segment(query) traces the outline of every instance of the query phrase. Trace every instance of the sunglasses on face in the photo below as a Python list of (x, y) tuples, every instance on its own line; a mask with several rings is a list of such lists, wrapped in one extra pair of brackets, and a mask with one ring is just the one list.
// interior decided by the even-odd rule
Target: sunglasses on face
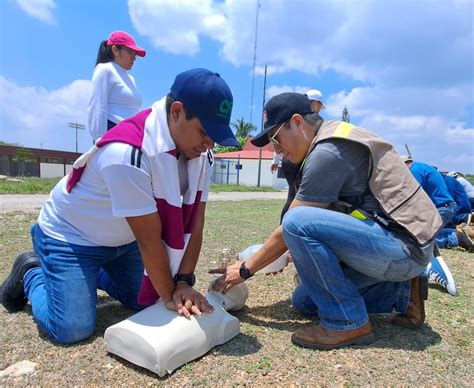
[(278, 146), (280, 146), (280, 144), (276, 138), (278, 135), (278, 134), (282, 128), (285, 124), (287, 122), (283, 122), (277, 130), (273, 135), (274, 136), (269, 137), (269, 140), (271, 144)]

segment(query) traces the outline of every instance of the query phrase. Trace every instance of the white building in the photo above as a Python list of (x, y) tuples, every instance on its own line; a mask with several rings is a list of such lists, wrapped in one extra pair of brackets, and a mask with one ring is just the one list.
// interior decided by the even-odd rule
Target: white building
[(279, 169), (272, 174), (271, 170), (271, 166), (273, 158), (273, 147), (270, 143), (266, 147), (259, 148), (253, 145), (249, 138), (243, 149), (238, 151), (214, 154), (215, 163), (212, 183), (227, 184), (235, 184), (251, 186), (257, 186), (258, 181), (259, 161), (261, 165), (260, 170), (260, 186), (268, 186), (277, 189), (283, 189), (287, 188), (287, 182), (281, 174), (281, 169)]

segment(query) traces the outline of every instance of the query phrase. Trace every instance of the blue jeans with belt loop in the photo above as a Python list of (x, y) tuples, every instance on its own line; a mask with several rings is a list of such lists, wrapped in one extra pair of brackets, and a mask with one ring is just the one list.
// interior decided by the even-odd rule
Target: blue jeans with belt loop
[(25, 293), (32, 305), (33, 314), (37, 322), (56, 342), (65, 344), (78, 342), (90, 336), (95, 331), (96, 317), (97, 288), (103, 290), (129, 308), (139, 310), (145, 307), (136, 303), (143, 276), (143, 262), (136, 242), (116, 247), (96, 247), (75, 245), (52, 238), (43, 233), (38, 225), (34, 225), (31, 231), (34, 250), (40, 259), (41, 267), (31, 269), (24, 275), (24, 283)]
[(404, 314), (408, 308), (410, 293), (410, 284), (409, 280), (421, 273), (425, 267), (410, 259), (394, 235), (373, 221), (357, 219), (349, 215), (315, 207), (301, 206), (289, 210), (283, 220), (282, 226), (284, 239), (301, 280), (293, 296), (293, 306), (306, 315), (319, 315), (321, 325), (332, 330), (345, 331), (356, 329), (368, 323), (368, 313), (389, 313), (395, 310)]

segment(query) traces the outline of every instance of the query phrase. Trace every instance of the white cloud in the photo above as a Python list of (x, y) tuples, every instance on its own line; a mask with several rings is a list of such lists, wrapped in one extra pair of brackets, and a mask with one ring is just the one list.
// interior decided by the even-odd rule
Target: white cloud
[(201, 35), (223, 40), (224, 36), (220, 34), (225, 29), (226, 19), (222, 12), (220, 4), (213, 4), (213, 0), (157, 0), (153, 1), (129, 0), (129, 11), (131, 19), (136, 29), (144, 36), (148, 36), (154, 46), (170, 53), (193, 55), (200, 51), (199, 39)]
[[(44, 148), (69, 150), (75, 151), (75, 131), (68, 127), (68, 122), (86, 123), (87, 108), (91, 92), (91, 82), (87, 80), (77, 80), (62, 88), (50, 91), (40, 87), (19, 86), (0, 75), (0, 121), (2, 125), (0, 139), (7, 142), (19, 143), (25, 146), (37, 147), (42, 143)], [(91, 139), (87, 129), (80, 132), (80, 150), (87, 150), (91, 144)]]
[(31, 16), (41, 21), (51, 25), (56, 25), (56, 20), (53, 13), (56, 5), (54, 0), (16, 0), (21, 9)]
[[(387, 87), (357, 87), (347, 92), (343, 91), (326, 97), (327, 109), (321, 113), (326, 119), (341, 119), (343, 107), (347, 107), (351, 116), (351, 122), (368, 129), (384, 137), (402, 154), (406, 154), (405, 144), (407, 143), (413, 155), (417, 160), (436, 165), (441, 169), (474, 172), (474, 129), (468, 127), (458, 119), (461, 107), (474, 102), (471, 89), (461, 87), (457, 88)], [(309, 87), (286, 85), (271, 85), (267, 90), (268, 98), (284, 92), (305, 92)]]
[[(353, 121), (384, 135), (399, 148), (408, 142), (417, 157), (429, 163), (465, 163), (463, 167), (452, 165), (453, 169), (474, 171), (472, 132), (472, 124), (463, 122), (473, 111), (474, 98), (472, 92), (474, 81), (473, 47), (474, 33), (472, 26), (473, 2), (460, 0), (433, 1), (429, 0), (407, 1), (350, 1), (260, 0), (256, 75), (260, 77), (263, 73), (264, 64), (268, 65), (268, 74), (283, 79), (284, 75), (297, 72), (312, 76), (330, 73), (361, 82), (362, 86), (350, 90), (337, 92), (330, 96), (323, 90), (327, 104), (326, 117), (340, 118), (343, 107), (347, 105)], [(222, 59), (236, 66), (252, 66), (254, 54), (256, 0), (128, 0), (129, 12), (135, 28), (161, 50), (182, 55), (194, 55), (200, 51), (202, 39), (217, 41)], [(267, 98), (287, 90), (302, 92), (311, 87), (284, 82), (268, 87)]]
[[(459, 1), (432, 2), (428, 0), (401, 3), (393, 1), (365, 1), (361, 2), (345, 1), (322, 2), (297, 0), (290, 3), (284, 0), (262, 0), (259, 15), (257, 73), (262, 73), (262, 64), (269, 64), (271, 73), (296, 70), (315, 75), (326, 69), (331, 69), (359, 80), (394, 85), (398, 84), (423, 85), (435, 81), (440, 85), (466, 82), (472, 78), (472, 60), (470, 56), (474, 35), (472, 27), (472, 15), (474, 3)], [(178, 54), (194, 54), (199, 51), (199, 37), (210, 38), (221, 43), (223, 57), (235, 65), (252, 65), (255, 30), (256, 0), (228, 0), (221, 2), (206, 0), (154, 0), (129, 0), (129, 11), (135, 27), (142, 34), (149, 37), (156, 46), (164, 50)]]
[(295, 86), (285, 85), (281, 86), (273, 85), (266, 89), (266, 98), (267, 100), (271, 98), (276, 95), (287, 92), (304, 93), (311, 88), (303, 86)]

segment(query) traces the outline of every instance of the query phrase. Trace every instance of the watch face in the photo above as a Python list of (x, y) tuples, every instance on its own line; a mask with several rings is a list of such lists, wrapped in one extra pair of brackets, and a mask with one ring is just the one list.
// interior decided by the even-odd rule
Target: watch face
[(194, 286), (195, 282), (195, 274), (193, 273), (191, 274), (177, 274), (174, 276), (174, 280), (175, 282), (182, 281), (186, 282), (190, 287)]
[(252, 276), (249, 269), (243, 264), (242, 265), (240, 268), (239, 273), (240, 277), (246, 280)]

